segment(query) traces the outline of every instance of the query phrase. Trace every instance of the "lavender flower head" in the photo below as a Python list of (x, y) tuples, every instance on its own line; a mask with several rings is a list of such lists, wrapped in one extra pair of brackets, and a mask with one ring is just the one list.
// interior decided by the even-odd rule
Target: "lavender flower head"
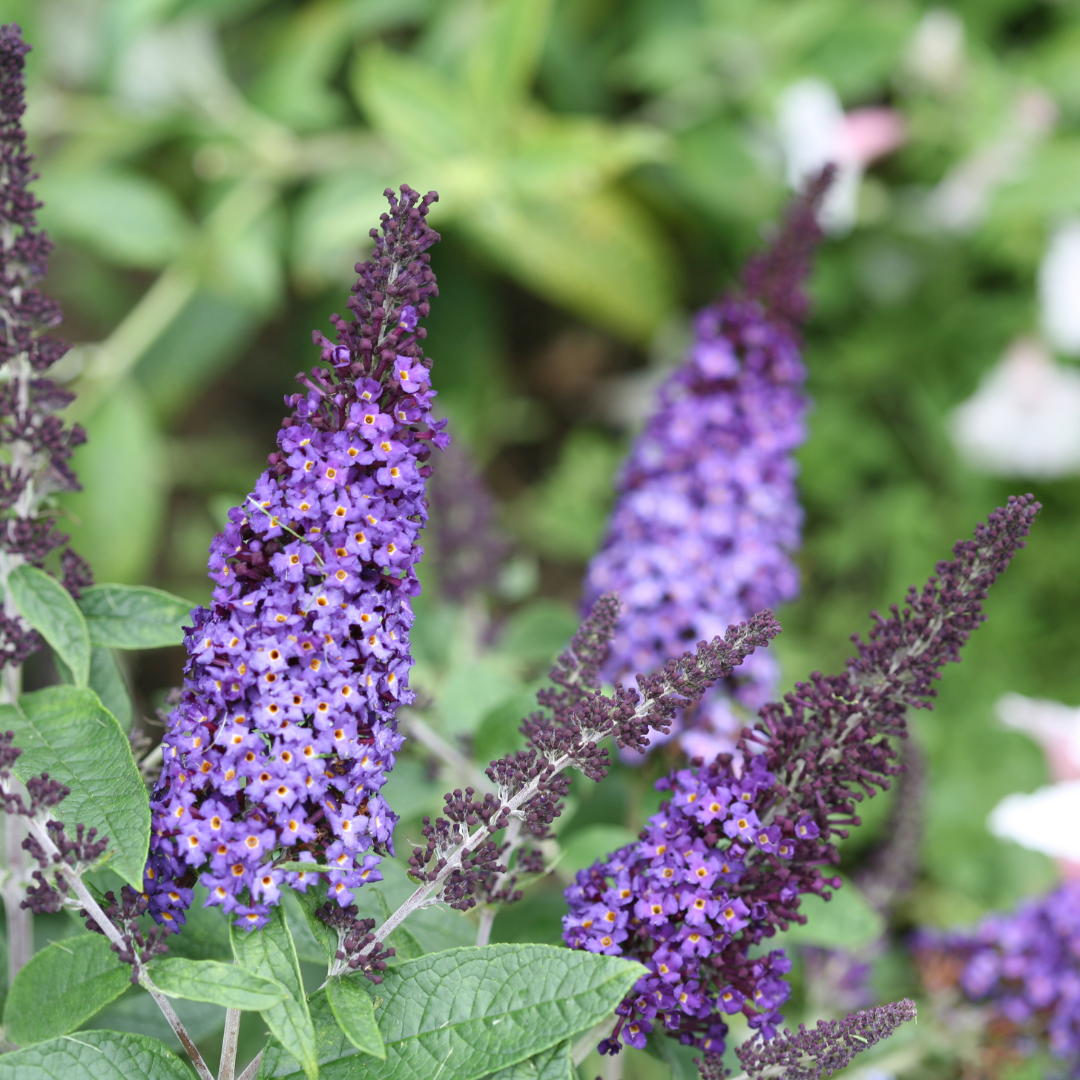
[[(391, 213), (383, 215), (371, 260), (356, 267), (360, 277), (348, 302), (353, 322), (334, 316), (336, 344), (315, 333), (326, 367), (298, 377), (308, 391), (285, 399), (294, 411), (283, 422), (268, 468), (210, 547), (213, 606), (196, 610), (185, 642), (189, 658), (181, 700), (169, 718), (163, 745), (164, 766), (152, 797), (153, 833), (145, 883), (155, 920), (182, 924), (198, 876), (211, 892), (207, 904), (220, 904), (248, 929), (262, 926), (285, 884), (302, 891), (322, 878), (342, 908), (352, 903), (351, 888), (379, 879), (380, 855), (391, 851), (395, 816), (379, 793), (402, 742), (394, 719), (399, 704), (411, 702), (409, 632), (413, 618), (409, 597), (420, 591), (414, 567), (423, 552), (417, 537), (427, 518), (424, 492), (432, 446), (446, 447), (445, 421), (432, 422), (429, 366), (420, 346), (426, 332), (418, 326), (437, 290), (426, 249), (439, 239), (424, 221), (435, 193), (423, 197), (403, 185), (400, 199), (387, 189)], [(314, 869), (287, 868), (300, 861)]]
[(1071, 1064), (1073, 1076), (1080, 1070), (1080, 882), (1072, 881), (1040, 898), (1023, 903), (1012, 913), (993, 913), (972, 930), (943, 933), (922, 930), (913, 943), (924, 970), (934, 971), (938, 983), (942, 972), (950, 972), (967, 998), (986, 1005), (993, 1016), (1006, 1022), (1005, 1027), (1014, 1043), (1031, 1036), (1046, 1040), (1053, 1054)]
[[(80, 427), (67, 428), (56, 414), (74, 398), (42, 374), (67, 352), (67, 345), (43, 333), (63, 321), (58, 305), (39, 291), (36, 283), (45, 275), (52, 244), (37, 224), (35, 212), (41, 205), (27, 188), (35, 177), (21, 121), (25, 108), (24, 58), (30, 50), (16, 24), (0, 26), (0, 308), (0, 447), (0, 587), (10, 571), (23, 562), (41, 566), (52, 551), (66, 543), (67, 537), (57, 531), (51, 500), (54, 493), (80, 487), (68, 463), (74, 449), (86, 439)], [(0, 667), (20, 664), (41, 645), (35, 632), (22, 620), (8, 597), (0, 614)], [(79, 588), (91, 582), (87, 566), (68, 548), (60, 557), (65, 584), (77, 597)]]
[[(807, 403), (797, 329), (808, 305), (801, 286), (820, 233), (814, 214), (832, 175), (827, 169), (794, 204), (772, 248), (749, 263), (743, 275), (743, 292), (708, 306), (696, 317), (694, 343), (686, 360), (661, 387), (658, 406), (633, 448), (617, 482), (618, 497), (604, 542), (588, 568), (583, 592), (586, 609), (602, 592), (616, 591), (628, 609), (614, 642), (608, 675), (613, 678), (654, 670), (698, 639), (710, 639), (760, 609), (773, 608), (797, 596), (799, 575), (790, 555), (799, 545), (802, 516), (795, 488), (796, 466), (791, 453), (804, 441)], [(740, 723), (732, 712), (732, 700), (754, 712), (774, 695), (779, 673), (775, 659), (763, 650), (747, 660), (734, 679), (714, 690), (682, 723), (681, 743), (688, 754), (708, 759), (733, 749)]]
[(937, 677), (983, 619), (982, 600), (1024, 541), (1038, 507), (1031, 495), (1012, 499), (976, 528), (974, 540), (960, 542), (921, 591), (910, 589), (904, 609), (893, 605), (887, 618), (872, 612), (873, 629), (841, 674), (827, 677), (816, 672), (782, 701), (765, 706), (754, 729), (744, 728), (739, 758), (723, 752), (708, 764), (699, 759), (656, 784), (673, 795), (649, 820), (638, 841), (580, 872), (565, 894), (570, 911), (564, 918), (564, 940), (572, 947), (640, 960), (648, 970), (616, 1011), (621, 1019), (601, 1052), (617, 1053), (620, 1041), (641, 1048), (654, 1025), (711, 1055), (722, 1054), (728, 1028), (723, 1016), (740, 1012), (766, 1040), (775, 1036), (789, 988), (783, 978), (791, 966), (781, 950), (761, 953), (761, 942), (798, 921), (801, 894), (827, 895), (841, 883), (821, 870), (840, 861), (835, 841), (859, 823), (857, 802), (886, 788), (901, 770), (895, 741), (906, 737), (906, 709), (931, 707)]

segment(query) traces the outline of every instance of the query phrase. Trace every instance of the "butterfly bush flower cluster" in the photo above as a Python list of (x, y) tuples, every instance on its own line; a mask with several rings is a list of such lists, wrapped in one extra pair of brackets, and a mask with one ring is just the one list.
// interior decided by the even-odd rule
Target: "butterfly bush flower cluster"
[(1021, 1048), (1025, 1039), (1045, 1040), (1054, 1054), (1071, 1065), (1073, 1076), (1080, 1072), (1080, 882), (1070, 882), (1044, 896), (1021, 904), (1014, 912), (991, 914), (970, 931), (937, 932), (923, 931), (917, 934), (913, 944), (927, 983), (935, 990), (952, 983), (972, 1002), (984, 1004), (1008, 1040)]
[(299, 377), (307, 393), (293, 395), (268, 468), (211, 546), (209, 573), (216, 584), (211, 607), (197, 609), (186, 637), (188, 660), (182, 698), (168, 719), (163, 769), (152, 797), (153, 835), (145, 882), (153, 917), (172, 926), (182, 921), (198, 877), (209, 890), (209, 904), (220, 904), (248, 929), (263, 926), (284, 885), (303, 890), (322, 877), (341, 906), (352, 903), (351, 889), (379, 878), (380, 854), (390, 852), (396, 818), (379, 793), (402, 742), (394, 721), (398, 705), (409, 702), (411, 597), (420, 591), (414, 567), (423, 552), (417, 537), (426, 520), (425, 486), (432, 448), (446, 446), (445, 421), (432, 422), (429, 366), (420, 346), (426, 332), (418, 326), (437, 290), (426, 249), (439, 239), (424, 220), (436, 195), (423, 196), (403, 186), (400, 199), (388, 189), (390, 208), (348, 303), (353, 321), (334, 316), (337, 343), (315, 334), (325, 366)]
[[(68, 351), (65, 343), (44, 333), (61, 322), (60, 308), (36, 287), (45, 274), (52, 243), (37, 225), (35, 212), (41, 206), (26, 186), (35, 178), (21, 122), (25, 107), (24, 59), (29, 50), (17, 24), (0, 26), (0, 291), (3, 309), (0, 316), (0, 586), (21, 562), (41, 566), (54, 550), (65, 545), (68, 538), (56, 529), (51, 500), (56, 492), (79, 489), (69, 463), (73, 450), (86, 440), (81, 427), (67, 427), (56, 414), (74, 399), (43, 374)], [(37, 635), (16, 612), (9, 597), (0, 613), (0, 667), (19, 665), (41, 645)], [(91, 581), (87, 565), (68, 547), (60, 554), (64, 583), (74, 594)]]
[(780, 702), (764, 706), (753, 729), (745, 728), (739, 747), (746, 765), (729, 753), (675, 772), (657, 785), (672, 796), (649, 821), (638, 841), (580, 872), (566, 894), (570, 910), (564, 921), (564, 938), (570, 946), (638, 959), (649, 969), (618, 1009), (618, 1027), (602, 1048), (614, 1054), (622, 1041), (639, 1048), (655, 1025), (712, 1056), (724, 1052), (725, 1015), (740, 1012), (766, 1039), (775, 1034), (790, 964), (780, 951), (758, 954), (762, 941), (798, 920), (801, 894), (827, 894), (840, 883), (821, 869), (839, 859), (834, 841), (859, 822), (856, 803), (886, 787), (901, 768), (894, 739), (906, 737), (906, 709), (930, 706), (943, 664), (958, 659), (960, 648), (983, 618), (981, 607), (989, 587), (1022, 545), (1039, 505), (1029, 496), (1014, 498), (977, 527), (974, 540), (959, 542), (922, 591), (910, 590), (903, 610), (894, 605), (887, 617), (875, 614), (872, 632), (839, 676), (814, 674)]
[[(772, 249), (750, 261), (743, 275), (743, 292), (708, 306), (696, 318), (694, 343), (686, 359), (661, 388), (658, 406), (634, 445), (617, 483), (617, 500), (603, 544), (587, 570), (585, 605), (605, 591), (616, 591), (628, 609), (616, 636), (607, 674), (615, 679), (653, 670), (683, 651), (688, 641), (710, 638), (761, 609), (772, 608), (797, 596), (799, 575), (790, 555), (799, 545), (802, 514), (796, 493), (793, 451), (804, 441), (807, 403), (797, 327), (808, 309), (802, 285), (820, 230), (814, 217), (832, 173), (824, 172), (794, 204)], [(681, 741), (688, 754), (708, 758), (733, 749), (740, 723), (732, 712), (732, 699), (754, 712), (775, 694), (779, 668), (769, 653), (761, 652), (748, 660), (731, 686), (716, 688), (691, 715), (683, 716)]]

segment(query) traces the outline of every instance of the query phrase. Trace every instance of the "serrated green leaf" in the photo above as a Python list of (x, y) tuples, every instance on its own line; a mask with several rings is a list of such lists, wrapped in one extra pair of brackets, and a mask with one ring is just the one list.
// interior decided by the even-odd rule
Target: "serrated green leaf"
[(193, 604), (156, 588), (115, 584), (100, 584), (85, 589), (78, 605), (86, 621), (93, 646), (124, 649), (145, 649), (183, 644), (183, 626), (190, 623)]
[(44, 772), (69, 787), (71, 792), (51, 813), (67, 827), (73, 836), (78, 823), (97, 829), (99, 837), (109, 837), (109, 867), (140, 892), (150, 836), (149, 801), (128, 741), (116, 719), (105, 709), (94, 691), (59, 685), (21, 696), (17, 706), (0, 706), (0, 729), (15, 732), (14, 744), (23, 751), (12, 769), (21, 781)]
[(572, 1062), (570, 1041), (566, 1041), (541, 1053), (491, 1075), (484, 1080), (576, 1080), (577, 1074)]
[(87, 687), (89, 678), (91, 642), (86, 622), (74, 600), (61, 583), (37, 567), (24, 564), (15, 568), (8, 577), (8, 586), (11, 596), (23, 617), (38, 630), (71, 671), (76, 686)]
[(158, 1040), (146, 1036), (108, 1031), (81, 1031), (74, 1035), (68, 1035), (0, 1056), (0, 1080), (193, 1080), (193, 1074), (183, 1062)]
[(353, 980), (335, 977), (329, 979), (325, 988), (328, 1002), (340, 1028), (352, 1045), (362, 1052), (384, 1061), (387, 1055), (385, 1046), (376, 1021), (372, 998)]
[(179, 958), (166, 958), (155, 963), (149, 974), (158, 989), (168, 996), (209, 1003), (228, 1008), (250, 1011), (261, 1011), (272, 1007), (289, 996), (289, 991), (279, 982), (253, 973), (237, 966), (210, 960), (191, 960)]
[(97, 693), (103, 705), (115, 716), (123, 731), (127, 733), (130, 729), (133, 713), (130, 694), (125, 678), (111, 649), (100, 647), (93, 647), (91, 651), (89, 687)]
[[(429, 955), (389, 969), (378, 987), (356, 981), (375, 1001), (375, 1014), (388, 1052), (385, 1062), (359, 1056), (343, 1036), (320, 1038), (320, 1073), (324, 1080), (395, 1080), (439, 1074), (441, 1080), (479, 1080), (546, 1052), (609, 1015), (645, 970), (638, 963), (551, 946), (499, 944), (482, 948), (470, 947)], [(272, 1040), (264, 1052), (260, 1078), (299, 1078), (299, 1065)]]
[(131, 968), (121, 963), (105, 936), (92, 933), (70, 937), (53, 943), (35, 954), (20, 971), (11, 988), (4, 1008), (3, 1021), (6, 1037), (16, 1045), (27, 1046), (57, 1037), (75, 1029), (109, 1003), (118, 997), (130, 986)]
[(315, 1034), (304, 991), (295, 946), (281, 907), (271, 908), (270, 922), (260, 930), (248, 931), (233, 927), (231, 933), (234, 954), (239, 965), (253, 974), (276, 981), (285, 987), (289, 996), (279, 1003), (260, 1012), (275, 1037), (302, 1066), (308, 1080), (317, 1080), (319, 1073)]

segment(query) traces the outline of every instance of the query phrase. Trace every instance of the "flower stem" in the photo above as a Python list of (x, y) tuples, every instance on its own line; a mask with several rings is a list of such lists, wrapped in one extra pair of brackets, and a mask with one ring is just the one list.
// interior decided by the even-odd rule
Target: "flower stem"
[(229, 1008), (226, 1012), (226, 1021), (219, 1068), (218, 1080), (234, 1080), (239, 1032), (241, 1017), (241, 1010)]

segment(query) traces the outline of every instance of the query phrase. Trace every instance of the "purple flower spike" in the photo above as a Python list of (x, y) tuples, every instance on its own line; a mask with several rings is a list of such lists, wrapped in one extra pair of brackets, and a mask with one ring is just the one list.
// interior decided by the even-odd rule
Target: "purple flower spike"
[[(708, 306), (696, 318), (694, 343), (685, 361), (662, 386), (657, 409), (633, 447), (617, 484), (618, 497), (605, 540), (586, 573), (584, 607), (605, 591), (616, 591), (628, 609), (616, 634), (607, 674), (614, 679), (655, 669), (684, 650), (688, 641), (709, 639), (761, 609), (773, 608), (796, 597), (799, 575), (790, 555), (799, 545), (802, 516), (795, 488), (796, 467), (791, 453), (804, 441), (806, 402), (797, 328), (808, 306), (802, 287), (820, 232), (814, 215), (832, 175), (826, 170), (794, 204), (771, 249), (751, 260), (743, 274), (743, 292)], [(754, 712), (774, 695), (778, 677), (776, 660), (766, 652), (758, 652), (726, 686), (719, 686), (682, 720), (681, 742), (688, 755), (707, 759), (733, 749), (741, 723), (732, 711), (732, 701)]]
[(1080, 1072), (1080, 882), (1070, 881), (1044, 896), (1023, 903), (1012, 913), (993, 913), (971, 930), (945, 933), (922, 930), (915, 939), (915, 951), (932, 990), (946, 972), (956, 979), (965, 997), (984, 1005), (1000, 1034), (1019, 1048), (1033, 1036), (1048, 1045), (1053, 1054), (1068, 1063), (1070, 1077)]
[[(936, 678), (983, 619), (981, 606), (990, 586), (1022, 546), (1039, 506), (1030, 495), (1012, 499), (975, 530), (975, 540), (957, 543), (952, 561), (942, 563), (921, 593), (910, 589), (904, 610), (894, 606), (886, 619), (874, 613), (875, 627), (841, 674), (829, 677), (815, 674), (781, 702), (767, 705), (739, 743), (740, 759), (726, 753), (660, 780), (656, 787), (673, 795), (648, 822), (639, 840), (579, 873), (565, 894), (571, 912), (564, 918), (564, 939), (569, 946), (597, 951), (609, 935), (617, 953), (642, 962), (648, 970), (616, 1012), (627, 1021), (661, 1021), (664, 1030), (711, 1053), (722, 1054), (727, 1029), (720, 1015), (742, 1010), (751, 1028), (767, 1039), (775, 1035), (789, 990), (782, 977), (791, 965), (781, 951), (752, 955), (764, 939), (806, 918), (798, 913), (801, 894), (829, 895), (840, 879), (823, 876), (822, 868), (839, 861), (834, 839), (847, 837), (847, 826), (859, 824), (856, 802), (887, 787), (901, 770), (893, 740), (906, 738), (906, 709), (931, 706)], [(620, 925), (623, 938), (607, 934), (606, 925)], [(726, 815), (712, 814), (713, 805), (727, 808)]]
[[(916, 1006), (911, 1000), (906, 1000), (851, 1014), (838, 1021), (818, 1021), (815, 1028), (808, 1029), (802, 1024), (795, 1035), (788, 1029), (768, 1043), (752, 1042), (737, 1048), (736, 1053), (747, 1075), (752, 1078), (767, 1077), (777, 1080), (817, 1080), (824, 1075), (831, 1075), (846, 1067), (856, 1055), (891, 1036), (901, 1024), (916, 1018)], [(702, 1076), (707, 1080), (724, 1076), (725, 1072), (716, 1070), (722, 1065), (715, 1058), (702, 1064)]]
[[(59, 306), (36, 287), (45, 274), (52, 243), (38, 227), (35, 212), (41, 205), (27, 187), (36, 178), (21, 122), (25, 107), (25, 56), (30, 50), (16, 24), (0, 26), (0, 220), (5, 234), (0, 249), (0, 287), (2, 311), (0, 341), (0, 535), (2, 562), (10, 570), (24, 562), (40, 567), (53, 550), (65, 544), (68, 538), (55, 529), (55, 512), (47, 501), (55, 492), (80, 489), (69, 463), (73, 450), (86, 440), (79, 426), (68, 428), (56, 414), (74, 399), (43, 374), (67, 352), (67, 344), (45, 333), (62, 321)], [(37, 635), (17, 614), (0, 612), (0, 667), (20, 664), (41, 645)], [(59, 559), (64, 583), (75, 596), (92, 581), (87, 564), (68, 548)]]
[[(435, 193), (422, 197), (403, 185), (400, 199), (391, 191), (372, 259), (361, 266), (349, 305), (357, 318), (350, 323), (334, 315), (338, 343), (314, 336), (330, 366), (298, 377), (307, 392), (286, 398), (293, 411), (282, 425), (269, 467), (210, 547), (210, 576), (216, 582), (211, 609), (197, 608), (185, 642), (189, 657), (181, 702), (170, 716), (163, 744), (165, 763), (152, 797), (153, 837), (145, 884), (155, 920), (177, 928), (199, 875), (210, 890), (209, 904), (220, 904), (248, 928), (262, 926), (285, 885), (302, 891), (321, 878), (329, 883), (329, 897), (344, 908), (352, 903), (351, 889), (379, 879), (379, 855), (391, 851), (396, 817), (379, 794), (402, 743), (394, 721), (398, 705), (411, 702), (409, 632), (413, 619), (409, 598), (420, 591), (415, 566), (423, 552), (418, 540), (427, 515), (424, 493), (432, 447), (446, 447), (445, 421), (431, 422), (430, 365), (421, 352), (422, 328), (405, 342), (400, 313), (423, 317), (437, 288), (424, 251), (439, 239), (424, 221)], [(278, 869), (279, 863), (311, 862), (312, 870)]]

